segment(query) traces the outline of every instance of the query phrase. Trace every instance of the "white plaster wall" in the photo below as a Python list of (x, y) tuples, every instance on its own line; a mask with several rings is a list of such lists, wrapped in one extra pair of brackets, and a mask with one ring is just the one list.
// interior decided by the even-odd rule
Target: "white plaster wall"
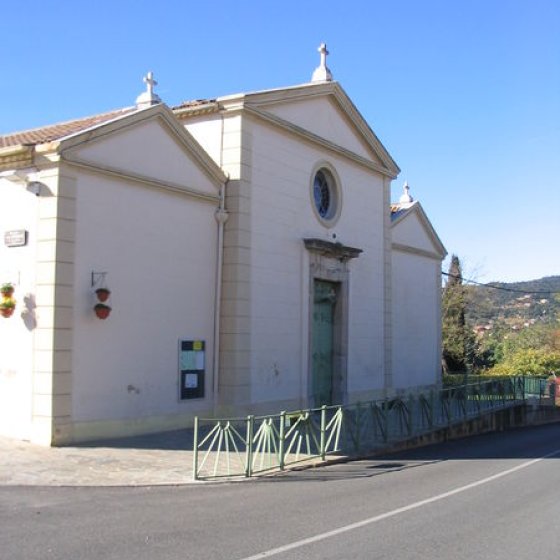
[[(205, 408), (211, 402), (214, 304), (217, 234), (214, 204), (195, 200), (184, 195), (109, 179), (101, 175), (80, 173), (77, 185), (77, 210), (74, 313), (73, 394), (73, 419), (78, 422), (141, 418), (192, 413)], [(178, 339), (206, 340), (206, 399), (179, 401)], [(94, 298), (91, 282), (92, 271), (107, 273), (106, 282), (112, 292), (110, 303), (113, 309), (110, 317), (104, 321), (96, 318), (93, 311)]]
[(439, 378), (440, 362), (439, 342), (441, 321), (438, 284), (440, 265), (439, 261), (421, 256), (393, 250), (392, 264), (393, 294), (392, 308), (393, 312), (393, 371), (394, 387), (397, 389), (436, 384)]
[(401, 244), (432, 252), (438, 252), (428, 234), (425, 227), (421, 222), (416, 213), (411, 213), (403, 218), (396, 226), (392, 228), (392, 241)]
[[(252, 224), (251, 283), (252, 309), (252, 402), (301, 398), (307, 394), (308, 370), (309, 267), (302, 238), (311, 237), (339, 241), (343, 244), (363, 249), (364, 253), (349, 264), (350, 269), (348, 393), (383, 387), (383, 190), (382, 178), (363, 168), (268, 127), (253, 122), (252, 128), (251, 207)], [(335, 166), (342, 184), (342, 212), (338, 222), (330, 231), (320, 223), (313, 212), (310, 188), (311, 176), (316, 164), (323, 159)]]
[[(33, 300), (35, 291), (36, 273), (35, 266), (39, 199), (22, 186), (0, 178), (0, 191), (3, 200), (0, 206), (0, 284), (11, 282), (15, 287), (14, 297), (17, 301), (17, 307), (11, 318), (0, 317), (0, 434), (20, 439), (28, 439), (30, 435), (32, 416), (32, 392), (34, 327)], [(4, 243), (4, 235), (7, 230), (28, 230), (28, 243), (25, 247), (9, 248)]]
[(370, 148), (349, 124), (349, 120), (344, 115), (335, 102), (325, 97), (320, 97), (266, 107), (265, 110), (316, 134), (365, 158), (379, 161), (372, 153)]
[(213, 195), (217, 194), (217, 188), (209, 179), (207, 175), (190, 160), (187, 149), (170, 129), (162, 119), (153, 117), (149, 120), (137, 123), (130, 127), (113, 133), (98, 140), (81, 144), (69, 150), (71, 155), (89, 162), (131, 172), (137, 175), (142, 175), (162, 181), (166, 181)]
[(217, 165), (221, 167), (231, 181), (240, 179), (243, 174), (243, 167), (251, 165), (251, 152), (245, 148), (247, 143), (243, 140), (242, 125), (242, 119), (240, 114), (225, 114), (227, 115), (207, 116), (190, 118), (184, 122), (185, 128), (207, 152)]
[(221, 115), (209, 116), (191, 118), (184, 122), (185, 127), (216, 163), (221, 165), (222, 133), (223, 123)]

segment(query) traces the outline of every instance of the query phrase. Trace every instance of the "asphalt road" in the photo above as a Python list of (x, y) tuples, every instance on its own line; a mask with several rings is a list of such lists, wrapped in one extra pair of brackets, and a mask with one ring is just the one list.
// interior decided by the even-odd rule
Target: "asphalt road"
[(462, 440), (402, 454), (297, 472), (240, 483), (201, 484), (178, 487), (111, 488), (70, 488), (0, 487), (0, 560), (113, 560), (180, 560), (333, 559), (444, 559), (527, 560), (533, 558), (556, 558), (560, 553), (560, 424)]

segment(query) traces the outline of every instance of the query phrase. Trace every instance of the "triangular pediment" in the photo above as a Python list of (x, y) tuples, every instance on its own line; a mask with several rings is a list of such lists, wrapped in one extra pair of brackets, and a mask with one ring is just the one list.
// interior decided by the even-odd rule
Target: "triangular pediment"
[(351, 124), (346, 116), (337, 105), (332, 97), (320, 97), (313, 99), (307, 99), (268, 107), (267, 111), (289, 122), (305, 129), (350, 151), (367, 159), (371, 159), (376, 163), (382, 166), (382, 161), (366, 142), (363, 137)]
[(66, 138), (61, 141), (60, 151), (64, 160), (74, 163), (101, 169), (131, 177), (137, 177), (204, 195), (216, 196), (220, 187), (225, 181), (223, 173), (194, 139), (176, 120), (172, 112), (163, 104), (136, 112), (114, 121)]
[(392, 228), (392, 243), (394, 248), (412, 251), (416, 251), (421, 253), (443, 259), (447, 253), (436, 232), (419, 203), (415, 202), (411, 207), (397, 210), (393, 213)]
[(241, 102), (243, 108), (281, 127), (290, 128), (299, 133), (324, 142), (333, 148), (352, 155), (365, 162), (370, 162), (376, 169), (393, 178), (397, 176), (400, 169), (339, 84), (334, 81), (320, 84), (308, 84), (298, 87), (247, 94), (240, 98), (233, 97), (223, 100), (226, 106), (230, 103), (234, 109)]

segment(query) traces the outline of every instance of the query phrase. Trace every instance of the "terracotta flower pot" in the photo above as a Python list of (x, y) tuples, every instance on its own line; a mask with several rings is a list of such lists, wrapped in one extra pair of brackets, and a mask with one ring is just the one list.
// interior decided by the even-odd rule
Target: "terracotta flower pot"
[(8, 318), (12, 316), (15, 310), (15, 308), (13, 307), (3, 307), (1, 308), (0, 309), (0, 313), (4, 318)]
[(95, 305), (94, 308), (96, 315), (99, 319), (105, 319), (110, 316), (111, 311), (111, 307), (108, 306), (101, 303)]
[(95, 293), (96, 293), (97, 297), (100, 302), (106, 302), (110, 295), (110, 290), (106, 288), (98, 288)]

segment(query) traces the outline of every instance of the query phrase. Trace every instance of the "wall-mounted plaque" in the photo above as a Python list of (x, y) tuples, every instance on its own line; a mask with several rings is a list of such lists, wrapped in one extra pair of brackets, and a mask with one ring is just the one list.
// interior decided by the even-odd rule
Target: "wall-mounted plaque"
[(28, 232), (25, 230), (12, 230), (4, 232), (4, 242), (7, 247), (19, 247), (27, 245), (28, 236)]

